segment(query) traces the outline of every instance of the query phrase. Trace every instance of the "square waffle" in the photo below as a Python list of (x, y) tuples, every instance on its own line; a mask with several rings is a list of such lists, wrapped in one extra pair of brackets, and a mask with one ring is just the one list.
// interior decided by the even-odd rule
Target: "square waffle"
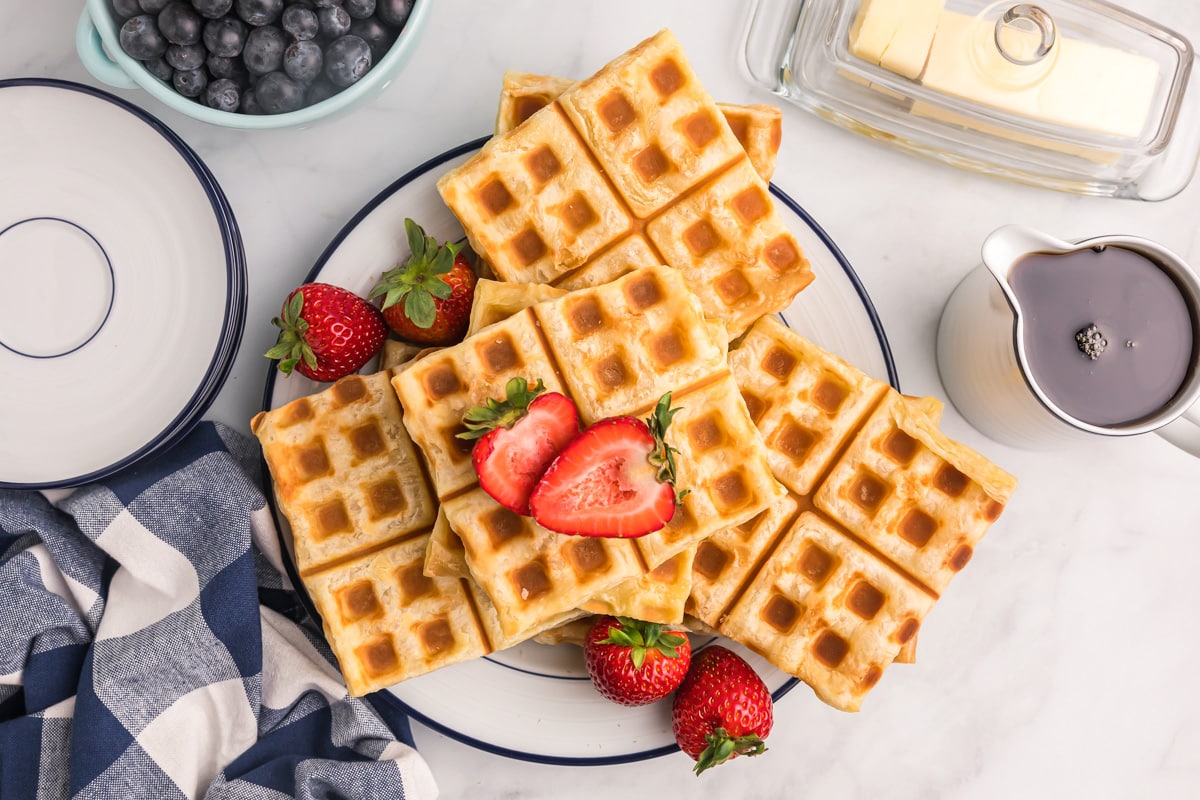
[(401, 421), (401, 409), (390, 384), (388, 371), (368, 376), (348, 375), (320, 392), (255, 416), (250, 427), (261, 443), (281, 510), (292, 528), (298, 570), (303, 577), (342, 560), (430, 530), (437, 508), (416, 450)]
[(562, 296), (567, 291), (544, 284), (513, 284), (487, 279), (479, 279), (476, 283), (466, 335), (470, 336), (488, 325), (506, 319), (522, 309), (541, 301)]
[(774, 665), (808, 683), (826, 703), (845, 711), (857, 711), (866, 692), (878, 682), (887, 666), (894, 661), (903, 644), (915, 636), (921, 621), (934, 604), (934, 598), (849, 538), (816, 513), (805, 511), (785, 534), (771, 558), (763, 566), (720, 628), (722, 633), (761, 653), (767, 654)]
[[(756, 318), (785, 308), (814, 277), (798, 243), (781, 221), (762, 176), (755, 172), (728, 121), (701, 86), (673, 35), (664, 30), (611, 62), (592, 77), (578, 83), (515, 128), (489, 141), (479, 153), (438, 180), (439, 193), (463, 225), (471, 245), (503, 280), (518, 283), (569, 283), (576, 271), (592, 272), (588, 284), (607, 281), (629, 266), (630, 257), (668, 264), (683, 271), (709, 317), (724, 321), (730, 338), (738, 336)], [(592, 269), (590, 263), (634, 237), (634, 249), (611, 260), (603, 271)]]
[[(505, 632), (511, 635), (578, 606), (627, 579), (637, 577), (721, 529), (751, 518), (779, 497), (783, 491), (771, 474), (764, 448), (729, 371), (725, 341), (705, 319), (681, 272), (665, 267), (641, 269), (611, 283), (538, 303), (487, 327), (453, 347), (433, 352), (396, 374), (392, 383), (403, 407), (405, 425), (429, 463), (436, 491), (452, 527), (462, 540), (468, 565), (496, 606)], [(548, 388), (572, 397), (585, 424), (616, 415), (648, 416), (663, 393), (673, 391), (673, 405), (680, 407), (668, 436), (679, 452), (679, 486), (690, 490), (667, 528), (634, 540), (597, 540), (559, 535), (540, 528), (527, 518), (506, 512), (478, 487), (467, 448), (455, 443), (464, 411), (502, 393), (505, 382), (515, 375), (544, 381)]]
[[(775, 477), (788, 488), (788, 495), (754, 519), (711, 536), (697, 548), (688, 614), (758, 651), (779, 668), (805, 680), (826, 703), (853, 711), (892, 660), (912, 661), (916, 634), (923, 616), (967, 562), (974, 548), (1011, 496), (1016, 480), (974, 451), (945, 437), (936, 426), (941, 407), (937, 400), (905, 397), (805, 339), (770, 317), (758, 321), (729, 353), (730, 366), (766, 446)], [(828, 583), (838, 565), (850, 565), (870, 583), (853, 597), (852, 574), (837, 572), (839, 583)], [(829, 572), (804, 583), (796, 576), (816, 575), (817, 554), (800, 541), (819, 545)], [(877, 603), (888, 612), (879, 617), (857, 613)]]
[[(777, 107), (766, 105), (741, 105), (717, 103), (717, 107), (726, 120), (739, 143), (745, 151), (756, 172), (766, 181), (770, 181), (773, 176), (782, 134), (782, 113)], [(509, 70), (504, 74), (494, 133), (500, 136), (516, 127), (542, 108), (550, 104), (574, 85), (575, 81), (558, 77), (537, 75)]]

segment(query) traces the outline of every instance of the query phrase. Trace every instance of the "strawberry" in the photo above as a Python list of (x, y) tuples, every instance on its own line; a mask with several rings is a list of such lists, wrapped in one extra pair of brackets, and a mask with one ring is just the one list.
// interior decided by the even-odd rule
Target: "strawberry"
[(406, 218), (404, 224), (410, 248), (410, 258), (403, 264), (384, 273), (370, 293), (369, 298), (384, 296), (381, 308), (389, 327), (401, 338), (409, 342), (439, 346), (456, 343), (463, 338), (467, 330), (477, 277), (458, 244), (448, 243), (441, 245), (432, 237), (426, 236), (422, 228), (413, 220)]
[(764, 740), (771, 731), (773, 720), (772, 698), (764, 683), (746, 661), (725, 647), (713, 644), (697, 653), (673, 700), (672, 725), (676, 741), (684, 753), (697, 762), (694, 768), (696, 774), (740, 755), (755, 756), (766, 751)]
[(686, 675), (691, 659), (690, 641), (683, 632), (664, 630), (662, 625), (621, 617), (606, 616), (599, 619), (590, 629), (585, 639), (584, 652), (586, 667), (596, 689), (607, 699), (625, 706), (640, 706), (662, 699), (677, 687)]
[(456, 435), (463, 439), (478, 439), (472, 449), (472, 460), (482, 488), (503, 506), (520, 514), (529, 515), (529, 498), (534, 486), (557, 455), (579, 433), (580, 421), (575, 402), (558, 392), (546, 392), (540, 378), (532, 389), (524, 378), (516, 377), (506, 382), (504, 402), (488, 398), (485, 405), (472, 408), (464, 414), (463, 422), (467, 430)]
[(612, 417), (593, 423), (564, 448), (535, 486), (530, 497), (530, 510), (535, 520), (549, 530), (567, 534), (606, 537), (638, 537), (660, 529), (672, 518), (676, 505), (686, 492), (677, 494), (674, 487), (676, 450), (665, 443), (664, 435), (677, 409), (670, 409), (670, 392), (658, 402), (654, 415), (645, 421), (630, 417)]
[(344, 288), (322, 283), (308, 283), (293, 290), (283, 304), (280, 316), (272, 319), (272, 324), (281, 329), (276, 343), (264, 356), (279, 360), (278, 368), (287, 375), (294, 369), (301, 374), (316, 381), (330, 382), (358, 370), (380, 350), (388, 332), (380, 312), (370, 303)]

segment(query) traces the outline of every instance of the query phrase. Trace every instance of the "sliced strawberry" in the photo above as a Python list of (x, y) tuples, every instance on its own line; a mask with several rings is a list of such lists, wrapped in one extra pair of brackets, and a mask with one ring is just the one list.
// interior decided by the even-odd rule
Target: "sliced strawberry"
[(524, 378), (513, 378), (507, 383), (505, 401), (488, 399), (485, 406), (473, 408), (464, 415), (464, 424), (468, 430), (458, 435), (463, 439), (479, 438), (472, 450), (472, 461), (482, 489), (503, 506), (520, 514), (529, 515), (529, 497), (535, 485), (558, 454), (580, 431), (580, 419), (574, 402), (558, 392), (546, 392), (540, 379), (532, 389)]
[(530, 509), (535, 520), (544, 527), (560, 533), (604, 537), (638, 537), (660, 529), (672, 518), (676, 504), (675, 487), (658, 479), (658, 467), (648, 459), (655, 449), (655, 439), (645, 422), (631, 417), (617, 417), (599, 421), (588, 427), (563, 450), (546, 471), (530, 496)]

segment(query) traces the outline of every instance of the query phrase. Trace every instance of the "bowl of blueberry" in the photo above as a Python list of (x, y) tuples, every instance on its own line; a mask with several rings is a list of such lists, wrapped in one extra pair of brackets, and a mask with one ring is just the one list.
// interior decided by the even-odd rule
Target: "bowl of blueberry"
[(140, 88), (177, 111), (200, 120), (224, 126), (249, 129), (273, 129), (308, 124), (344, 110), (385, 87), (396, 76), (413, 49), (431, 0), (88, 0), (77, 29), (76, 45), (83, 64), (96, 78), (117, 88)]

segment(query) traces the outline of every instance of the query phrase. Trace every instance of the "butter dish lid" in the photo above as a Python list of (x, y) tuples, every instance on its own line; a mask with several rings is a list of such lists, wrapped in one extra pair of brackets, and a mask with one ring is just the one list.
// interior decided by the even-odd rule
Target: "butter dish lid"
[(1043, 187), (1091, 195), (1160, 200), (1177, 194), (1190, 181), (1200, 150), (1200, 109), (1192, 45), (1182, 35), (1142, 16), (1100, 0), (1041, 0), (1037, 3), (975, 0), (752, 0), (743, 43), (746, 72), (758, 84), (834, 123), (897, 147), (950, 164)]

